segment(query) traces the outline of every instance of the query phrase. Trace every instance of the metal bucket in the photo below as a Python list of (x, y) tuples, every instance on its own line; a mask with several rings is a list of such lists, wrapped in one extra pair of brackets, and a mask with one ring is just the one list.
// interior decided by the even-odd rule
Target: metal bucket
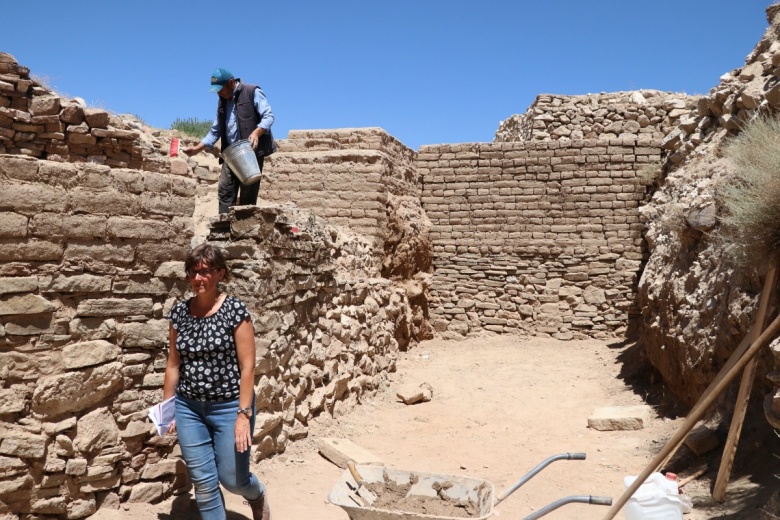
[(255, 152), (252, 147), (250, 141), (246, 140), (239, 140), (226, 148), (220, 155), (221, 157), (243, 185), (250, 185), (259, 182), (263, 176), (259, 166)]

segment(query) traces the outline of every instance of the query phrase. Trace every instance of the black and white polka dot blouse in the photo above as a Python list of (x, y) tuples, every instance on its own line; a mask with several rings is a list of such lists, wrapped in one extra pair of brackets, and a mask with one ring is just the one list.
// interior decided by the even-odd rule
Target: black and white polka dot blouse
[(202, 401), (221, 401), (239, 398), (240, 376), (234, 332), (239, 324), (250, 316), (245, 304), (237, 298), (227, 295), (219, 309), (210, 316), (198, 318), (191, 315), (189, 309), (189, 301), (178, 302), (172, 309), (168, 318), (177, 332), (176, 347), (180, 357), (179, 377), (177, 391), (186, 398)]

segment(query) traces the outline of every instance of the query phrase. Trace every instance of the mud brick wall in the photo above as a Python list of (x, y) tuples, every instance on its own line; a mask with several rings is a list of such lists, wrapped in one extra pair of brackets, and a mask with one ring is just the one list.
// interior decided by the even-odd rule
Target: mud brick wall
[(625, 333), (637, 310), (633, 308), (640, 265), (645, 258), (638, 207), (645, 196), (641, 170), (661, 160), (658, 142), (629, 140), (585, 140), (535, 143), (486, 143), (421, 147), (417, 163), (423, 182), (422, 204), (431, 222), (435, 271), (431, 287), (431, 314), (435, 329), (448, 338), (484, 331), (548, 334), (560, 339), (603, 337)]
[(419, 198), (420, 188), (415, 166), (416, 153), (379, 128), (290, 131), (287, 140), (279, 140), (279, 151), (267, 159), (261, 189), (261, 199), (270, 202), (291, 202), (327, 220), (334, 225), (346, 227), (363, 236), (370, 238), (376, 254), (376, 273), (380, 272), (381, 257), (388, 224), (388, 198), (392, 196)]

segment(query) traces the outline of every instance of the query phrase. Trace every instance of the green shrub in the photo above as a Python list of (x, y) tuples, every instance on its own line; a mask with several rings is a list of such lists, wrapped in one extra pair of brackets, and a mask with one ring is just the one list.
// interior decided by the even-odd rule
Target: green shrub
[(721, 227), (718, 234), (726, 249), (738, 263), (763, 269), (777, 264), (780, 259), (780, 121), (773, 118), (759, 118), (746, 125), (740, 135), (726, 146), (725, 153), (733, 164), (734, 172), (720, 188), (719, 193), (722, 200), (724, 212), (721, 218)]
[(214, 122), (211, 120), (203, 120), (195, 118), (188, 118), (184, 119), (178, 118), (171, 124), (171, 129), (177, 130), (186, 135), (197, 138), (202, 138), (206, 136)]

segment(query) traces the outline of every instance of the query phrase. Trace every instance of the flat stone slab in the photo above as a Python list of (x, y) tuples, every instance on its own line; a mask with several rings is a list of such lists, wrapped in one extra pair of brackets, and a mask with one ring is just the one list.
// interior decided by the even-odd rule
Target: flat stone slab
[(647, 405), (639, 405), (635, 406), (616, 406), (597, 408), (588, 419), (588, 427), (601, 431), (639, 430), (644, 428), (653, 415), (653, 411), (651, 407)]
[(327, 459), (342, 469), (346, 469), (348, 461), (353, 461), (357, 464), (363, 464), (384, 465), (381, 459), (364, 448), (347, 439), (335, 438), (318, 438), (317, 442), (320, 453)]

